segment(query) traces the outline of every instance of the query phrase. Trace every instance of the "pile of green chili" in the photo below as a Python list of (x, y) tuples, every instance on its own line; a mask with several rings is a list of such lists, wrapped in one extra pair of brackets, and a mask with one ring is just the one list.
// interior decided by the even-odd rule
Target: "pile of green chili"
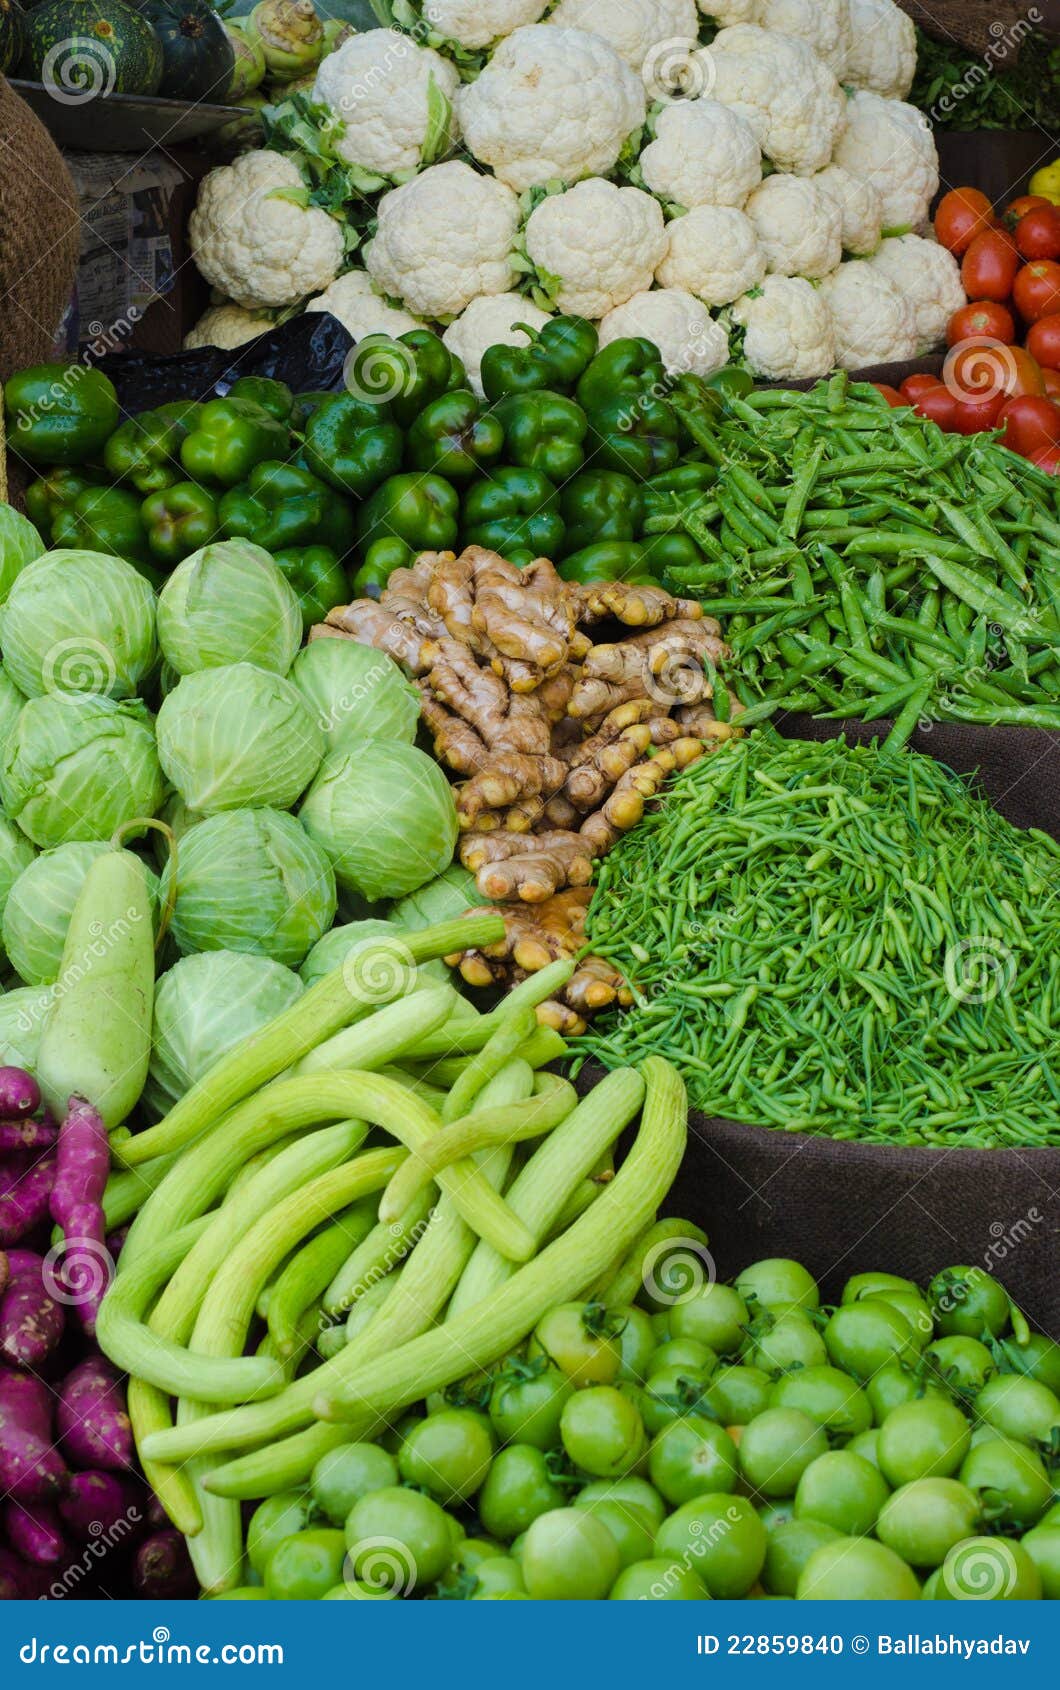
[(705, 555), (705, 565), (670, 572), (670, 589), (700, 598), (707, 612), (722, 617), (733, 655), (726, 679), (758, 721), (781, 710), (869, 721), (895, 717), (892, 746), (903, 745), (921, 718), (1060, 729), (1060, 492), (1049, 476), (1000, 447), (992, 437), (949, 435), (908, 408), (891, 408), (876, 389), (839, 374), (807, 393), (776, 389), (726, 397), (722, 414), (709, 422), (689, 411), (685, 424), (718, 470), (717, 485), (652, 519), (688, 532)]
[(589, 947), (622, 970), (635, 996), (630, 1009), (602, 1015), (574, 1047), (612, 1067), (664, 1054), (682, 1069), (694, 1105), (706, 1113), (792, 1131), (899, 1144), (992, 1146), (1060, 1144), (1060, 846), (1043, 832), (1016, 830), (955, 774), (925, 755), (783, 740), (768, 728), (717, 751), (672, 780), (657, 807), (602, 862), (585, 929)]

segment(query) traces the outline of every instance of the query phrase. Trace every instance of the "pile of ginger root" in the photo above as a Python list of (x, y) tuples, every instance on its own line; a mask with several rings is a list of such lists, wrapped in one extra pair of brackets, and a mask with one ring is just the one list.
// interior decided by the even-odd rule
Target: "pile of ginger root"
[[(674, 598), (661, 588), (621, 582), (567, 583), (544, 557), (519, 569), (494, 552), (471, 545), (461, 553), (425, 553), (392, 574), (381, 597), (335, 608), (309, 637), (349, 637), (387, 653), (400, 664), (420, 692), (422, 717), (438, 759), (454, 778), (462, 864), (474, 873), (481, 896), (505, 914), (506, 938), (485, 951), (469, 950), (449, 959), (471, 987), (510, 986), (549, 963), (582, 952), (594, 864), (638, 821), (667, 778), (739, 731), (732, 722), (740, 707), (729, 695), (720, 721), (713, 706), (715, 665), (728, 654), (718, 627), (694, 601)], [(587, 1016), (611, 1003), (631, 1001), (619, 975), (604, 958), (581, 956), (562, 998), (539, 1006), (539, 1019), (567, 1035), (583, 1030)]]

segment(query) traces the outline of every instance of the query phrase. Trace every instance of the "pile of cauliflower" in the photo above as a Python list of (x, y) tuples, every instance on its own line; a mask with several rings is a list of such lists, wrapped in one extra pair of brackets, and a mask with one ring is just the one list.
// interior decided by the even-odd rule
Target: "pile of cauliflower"
[(482, 351), (498, 342), (518, 343), (555, 313), (575, 313), (597, 321), (602, 342), (639, 334), (657, 343), (670, 370), (709, 374), (735, 357), (764, 379), (791, 380), (911, 358), (943, 341), (946, 320), (964, 300), (956, 261), (921, 231), (938, 184), (937, 156), (929, 122), (904, 100), (916, 70), (914, 25), (890, 0), (695, 0), (407, 0), (405, 30), (382, 28), (350, 37), (319, 66), (311, 98), (325, 113), (336, 157), (363, 179), (383, 179), (356, 268), (348, 268), (341, 222), (310, 200), (295, 157), (255, 150), (206, 176), (190, 224), (197, 267), (224, 299), (192, 333), (196, 343), (240, 344), (277, 310), (332, 311), (355, 336), (435, 326), (477, 383)]

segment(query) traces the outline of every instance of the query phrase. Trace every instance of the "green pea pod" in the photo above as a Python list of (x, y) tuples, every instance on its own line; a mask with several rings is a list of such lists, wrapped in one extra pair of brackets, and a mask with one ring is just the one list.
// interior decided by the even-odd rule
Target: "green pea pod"
[(119, 408), (115, 386), (102, 371), (80, 364), (47, 363), (30, 366), (11, 376), (3, 386), (8, 442), (12, 450), (32, 464), (69, 466), (84, 463), (98, 454), (119, 423)]
[(585, 413), (574, 401), (559, 394), (543, 391), (536, 393), (509, 395), (497, 404), (495, 414), (502, 428), (507, 457), (516, 466), (539, 471), (558, 485), (567, 481), (581, 469), (585, 455), (583, 446), (588, 425)]
[(413, 468), (436, 473), (459, 485), (469, 482), (488, 470), (500, 457), (505, 445), (505, 432), (498, 414), (484, 411), (481, 403), (471, 390), (456, 389), (443, 395), (431, 402), (414, 420), (408, 433), (406, 447), (407, 462)]

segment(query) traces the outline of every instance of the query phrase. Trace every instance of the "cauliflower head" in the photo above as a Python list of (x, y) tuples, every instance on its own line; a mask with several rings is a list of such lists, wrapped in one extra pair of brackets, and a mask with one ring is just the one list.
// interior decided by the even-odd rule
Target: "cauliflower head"
[(370, 334), (381, 333), (394, 337), (424, 326), (421, 320), (404, 310), (392, 305), (375, 291), (371, 279), (364, 270), (354, 269), (340, 276), (326, 289), (307, 303), (305, 312), (326, 312), (336, 317), (357, 341)]
[(509, 187), (457, 160), (432, 167), (380, 198), (376, 234), (363, 253), (366, 270), (383, 293), (401, 300), (407, 309), (424, 317), (444, 319), (456, 316), (476, 296), (502, 294), (514, 280), (512, 254), (519, 223), (518, 199)]
[(521, 27), (537, 23), (547, 8), (549, 0), (426, 0), (423, 9), (424, 19), (434, 31), (468, 49), (474, 50), (487, 47)]
[(570, 184), (587, 176), (607, 174), (615, 165), (626, 139), (644, 121), (646, 106), (645, 86), (604, 39), (587, 31), (535, 25), (517, 30), (503, 41), (477, 79), (462, 90), (457, 101), (465, 140), (470, 153), (517, 193), (556, 178)]
[(667, 371), (672, 374), (689, 373), (708, 376), (728, 363), (729, 352), (727, 335), (721, 325), (711, 318), (706, 306), (689, 292), (679, 288), (662, 288), (640, 293), (608, 313), (599, 325), (600, 345), (605, 346), (618, 339), (628, 337), (645, 337), (658, 347)]
[(741, 23), (752, 23), (756, 21), (761, 0), (698, 0), (699, 11), (715, 21), (719, 28)]
[(299, 202), (308, 196), (300, 172), (291, 157), (260, 149), (244, 153), (231, 164), (210, 171), (200, 185), (197, 201), (189, 220), (189, 241), (195, 264), (208, 282), (239, 305), (249, 308), (286, 306), (328, 285), (336, 276), (343, 258), (344, 242), (341, 225), (325, 211)]
[(810, 176), (830, 161), (847, 113), (844, 95), (833, 72), (805, 41), (749, 24), (739, 24), (721, 30), (709, 48), (714, 68), (713, 98), (745, 118), (754, 131), (763, 153), (780, 170)]
[(958, 260), (936, 241), (909, 234), (885, 240), (871, 260), (872, 268), (889, 279), (909, 302), (915, 319), (916, 353), (926, 353), (945, 343), (947, 324), (953, 313), (966, 302)]
[(653, 49), (683, 43), (693, 43), (699, 30), (695, 0), (622, 0), (618, 5), (612, 0), (559, 0), (547, 19), (550, 25), (588, 31), (606, 39), (627, 65), (639, 75), (650, 76)]
[(835, 150), (834, 162), (875, 187), (881, 198), (884, 229), (896, 230), (919, 226), (927, 217), (930, 204), (939, 184), (938, 156), (929, 121), (912, 105), (859, 89), (848, 101), (848, 122)]
[(843, 263), (833, 274), (822, 281), (819, 292), (831, 315), (835, 342), (837, 363), (842, 369), (857, 370), (880, 364), (907, 361), (915, 356), (917, 339), (913, 311), (908, 301), (888, 278), (867, 261), (854, 259)]
[(458, 318), (447, 327), (442, 337), (447, 348), (463, 362), (471, 388), (480, 397), (484, 396), (481, 378), (481, 362), (483, 354), (490, 346), (501, 344), (519, 346), (529, 344), (529, 338), (520, 325), (539, 330), (551, 318), (523, 295), (510, 292), (490, 297), (480, 297), (472, 300)]
[(663, 200), (688, 208), (698, 204), (743, 205), (749, 193), (762, 179), (761, 152), (752, 128), (744, 118), (713, 99), (703, 98), (666, 105), (657, 118), (654, 138), (642, 151), (638, 162), (642, 181)]
[(698, 206), (668, 224), (668, 250), (655, 275), (663, 287), (687, 290), (709, 306), (725, 306), (761, 283), (766, 273), (766, 259), (749, 218), (739, 209), (726, 206)]
[(790, 276), (799, 275), (814, 279), (827, 275), (839, 265), (842, 255), (842, 213), (834, 200), (816, 186), (812, 179), (786, 175), (773, 175), (766, 178), (747, 200), (745, 211), (753, 226), (770, 272)]
[(601, 178), (590, 178), (559, 194), (546, 197), (531, 214), (525, 230), (526, 251), (541, 275), (549, 277), (557, 307), (563, 312), (595, 319), (651, 285), (653, 275), (666, 250), (667, 240), (661, 207), (651, 195), (631, 186), (620, 188)]
[(346, 127), (335, 151), (347, 162), (390, 178), (419, 168), (435, 124), (437, 102), (441, 97), (447, 109), (448, 146), (444, 138), (440, 150), (447, 151), (458, 133), (452, 103), (460, 82), (456, 67), (441, 55), (392, 29), (380, 29), (350, 36), (319, 64), (311, 99), (330, 108)]
[(824, 61), (840, 81), (844, 78), (851, 42), (850, 0), (759, 0), (754, 21), (761, 26), (805, 41)]
[(231, 303), (222, 303), (208, 308), (183, 338), (183, 349), (190, 350), (208, 346), (224, 349), (234, 349), (276, 326), (270, 314), (251, 310)]
[(855, 177), (839, 165), (831, 164), (811, 178), (813, 184), (839, 207), (842, 225), (842, 246), (844, 251), (856, 256), (866, 256), (874, 252), (880, 242), (882, 226), (882, 206), (879, 194), (870, 182)]
[(806, 279), (768, 276), (760, 288), (744, 296), (732, 306), (732, 320), (745, 329), (743, 356), (752, 372), (764, 378), (779, 381), (817, 379), (832, 369), (835, 362), (835, 341), (831, 315), (818, 290)]
[(917, 50), (915, 26), (911, 17), (892, 0), (849, 0), (851, 27), (851, 42), (844, 81), (852, 87), (872, 91), (889, 98), (904, 100), (913, 84), (916, 68)]

